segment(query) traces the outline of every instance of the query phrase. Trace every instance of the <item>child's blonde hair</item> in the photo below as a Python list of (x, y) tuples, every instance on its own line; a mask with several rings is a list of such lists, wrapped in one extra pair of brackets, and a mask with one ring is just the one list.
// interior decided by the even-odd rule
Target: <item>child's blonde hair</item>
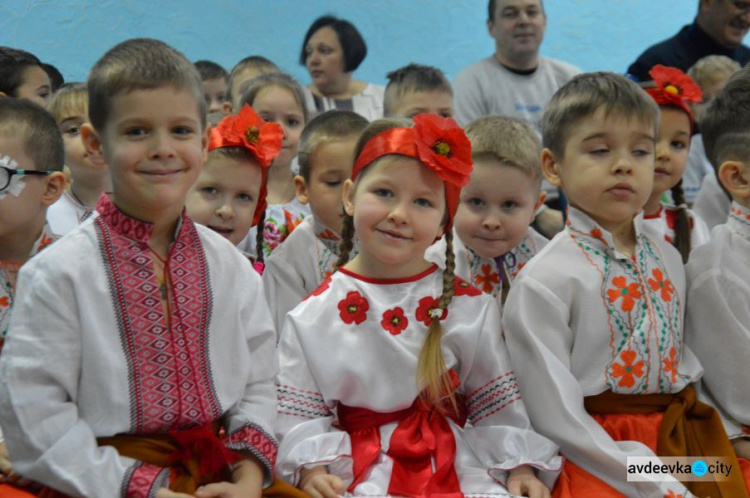
[(718, 55), (709, 55), (698, 60), (686, 73), (703, 89), (719, 81), (723, 81), (728, 79), (735, 73), (741, 69), (740, 64), (726, 56)]
[(386, 87), (384, 95), (384, 114), (387, 116), (392, 116), (394, 111), (398, 106), (399, 99), (403, 98), (404, 95), (418, 92), (437, 91), (441, 91), (452, 96), (453, 92), (450, 83), (441, 70), (430, 66), (419, 65), (413, 63), (391, 72), (386, 75), (389, 81)]
[(151, 90), (168, 87), (192, 93), (198, 108), (201, 124), (205, 129), (206, 121), (206, 106), (201, 78), (196, 67), (178, 51), (161, 41), (147, 38), (137, 38), (122, 42), (111, 49), (100, 58), (91, 70), (87, 83), (89, 94), (89, 113), (92, 125), (99, 131), (104, 129), (110, 116), (112, 102), (117, 96), (136, 90)]
[(298, 105), (303, 116), (304, 122), (307, 123), (309, 118), (308, 110), (305, 105), (305, 98), (304, 93), (300, 85), (290, 75), (283, 73), (278, 72), (262, 74), (251, 80), (247, 89), (241, 101), (240, 108), (246, 104), (252, 107), (255, 99), (259, 92), (263, 89), (270, 86), (275, 86), (283, 88), (287, 90), (294, 96), (295, 100)]
[(659, 109), (654, 100), (634, 82), (616, 73), (596, 72), (577, 75), (556, 92), (545, 110), (542, 125), (542, 144), (559, 158), (563, 155), (567, 142), (574, 128), (583, 120), (590, 117), (600, 109), (604, 109), (606, 118), (613, 115), (634, 120), (653, 126), (655, 137), (659, 126)]
[(305, 181), (309, 181), (312, 168), (311, 157), (317, 148), (326, 143), (359, 137), (362, 132), (369, 124), (365, 118), (358, 114), (351, 111), (339, 110), (330, 110), (315, 117), (307, 124), (301, 133), (298, 152), (299, 175), (303, 177)]
[(68, 117), (77, 115), (84, 116), (88, 116), (88, 90), (86, 84), (82, 83), (66, 83), (54, 94), (47, 106), (47, 110), (51, 113), (59, 124)]
[(473, 160), (492, 159), (503, 164), (517, 168), (533, 181), (536, 186), (540, 189), (542, 180), (541, 161), (541, 143), (536, 133), (529, 125), (513, 118), (501, 116), (486, 116), (472, 122), (464, 129), (471, 143)]
[[(439, 318), (433, 318), (418, 358), (417, 381), (426, 386), (420, 395), (424, 401), (439, 411), (444, 412), (449, 408), (457, 410), (457, 403), (451, 379), (447, 371), (441, 343), (443, 332)], [(443, 272), (443, 287), (437, 306), (445, 315), (452, 300), (455, 290), (455, 256), (453, 250), (453, 239), (452, 230), (447, 230), (444, 237), (446, 244), (446, 266)], [(380, 133), (391, 129), (408, 127), (412, 123), (408, 121), (391, 119), (381, 119), (373, 122), (363, 131), (355, 148), (355, 157), (359, 157), (368, 141)], [(335, 267), (339, 268), (348, 262), (353, 245), (354, 233), (353, 217), (345, 214), (343, 224), (340, 247), (340, 256)], [(376, 160), (360, 172), (352, 187), (356, 191), (357, 184)], [(446, 220), (448, 215), (446, 210)]]

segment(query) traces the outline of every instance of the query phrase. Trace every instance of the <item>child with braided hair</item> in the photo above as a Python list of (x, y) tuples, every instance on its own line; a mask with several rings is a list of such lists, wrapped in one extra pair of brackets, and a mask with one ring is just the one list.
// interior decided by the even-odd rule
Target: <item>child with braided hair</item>
[[(462, 186), (467, 183), (472, 168), (469, 140), (452, 119), (423, 114), (415, 116), (413, 128), (401, 121), (380, 120), (369, 125), (358, 141), (352, 176), (344, 185), (345, 216), (339, 269), (286, 317), (279, 344), (281, 370), (277, 380), (278, 414), (277, 432), (282, 441), (277, 468), (280, 475), (312, 496), (335, 496), (346, 493), (373, 495), (440, 496), (525, 494), (534, 497), (547, 497), (561, 465), (556, 446), (532, 431), (500, 334), (499, 312), (492, 298), (455, 276), (451, 229)], [(424, 250), (445, 233), (447, 267), (443, 272), (424, 259)], [(355, 232), (358, 240), (358, 255), (348, 260)]]
[[(710, 231), (705, 222), (688, 208), (682, 186), (682, 178), (687, 164), (691, 138), (695, 128), (694, 116), (687, 102), (699, 102), (702, 97), (701, 91), (691, 78), (678, 69), (657, 65), (649, 73), (656, 85), (644, 89), (659, 104), (660, 116), (660, 126), (656, 143), (654, 181), (652, 192), (644, 207), (644, 219), (647, 225), (651, 225), (664, 234), (665, 239), (674, 245), (680, 253), (684, 263), (687, 263), (691, 249), (710, 240)], [(671, 194), (673, 205), (662, 202), (662, 195), (669, 190)]]

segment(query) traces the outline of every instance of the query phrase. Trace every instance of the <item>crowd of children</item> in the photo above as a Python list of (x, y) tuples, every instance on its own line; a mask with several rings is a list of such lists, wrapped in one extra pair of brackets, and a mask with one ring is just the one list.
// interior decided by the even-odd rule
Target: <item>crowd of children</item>
[[(744, 497), (750, 488), (750, 391), (741, 371), (750, 355), (750, 69), (731, 68), (719, 82), (656, 65), (643, 85), (609, 72), (577, 75), (557, 92), (544, 111), (541, 140), (533, 126), (509, 117), (486, 115), (461, 128), (454, 120), (452, 85), (439, 69), (413, 63), (389, 73), (383, 100), (384, 118), (371, 121), (353, 111), (336, 109), (311, 115), (302, 86), (260, 55), (247, 57), (229, 71), (210, 61), (191, 62), (164, 42), (141, 38), (121, 42), (98, 59), (85, 83), (67, 83), (55, 91), (39, 59), (24, 51), (0, 46), (0, 468), (0, 496), (210, 498), (273, 496), (335, 496)], [(732, 468), (724, 478), (629, 480), (631, 457), (704, 457), (720, 458)], [(698, 160), (712, 164), (716, 202), (732, 203), (713, 232), (686, 200), (682, 179), (696, 143)], [(544, 211), (543, 179), (562, 190), (567, 205), (562, 226), (553, 210)]]

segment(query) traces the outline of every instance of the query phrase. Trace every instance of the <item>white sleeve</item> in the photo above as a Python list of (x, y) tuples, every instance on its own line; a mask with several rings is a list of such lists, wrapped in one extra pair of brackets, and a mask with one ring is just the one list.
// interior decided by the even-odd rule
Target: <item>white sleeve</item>
[(351, 443), (348, 433), (332, 427), (334, 403), (325, 400), (310, 368), (308, 360), (299, 340), (297, 325), (291, 316), (287, 316), (280, 340), (279, 349), (280, 372), (277, 379), (278, 411), (277, 436), (280, 442), (279, 455), (277, 469), (279, 477), (295, 485), (299, 482), (301, 469), (336, 463), (339, 468), (349, 468), (345, 471), (336, 471), (340, 478), (351, 481), (353, 473), (351, 466)]
[(280, 333), (287, 313), (295, 308), (306, 296), (304, 285), (300, 274), (293, 271), (293, 267), (288, 259), (288, 253), (284, 250), (284, 246), (280, 246), (267, 260), (263, 275), (263, 280), (266, 298), (273, 318), (277, 333)]
[(569, 326), (569, 310), (557, 295), (527, 274), (512, 287), (505, 305), (503, 325), (510, 358), (517, 375), (531, 420), (538, 432), (546, 436), (559, 445), (563, 456), (628, 496), (641, 496), (664, 495), (677, 487), (685, 489), (675, 481), (659, 483), (626, 481), (627, 456), (653, 456), (653, 451), (638, 441), (615, 442), (586, 411), (580, 385), (571, 372), (570, 355), (575, 340), (574, 333)]
[(464, 358), (462, 367), (463, 387), (465, 392), (468, 420), (472, 423), (464, 428), (464, 436), (474, 452), (487, 466), (491, 476), (504, 484), (509, 471), (523, 465), (529, 465), (537, 469), (540, 478), (548, 487), (552, 487), (562, 467), (562, 459), (558, 456), (558, 446), (533, 430), (519, 388), (516, 376), (512, 369), (501, 334), (500, 314), (494, 300), (488, 300), (483, 315), (477, 318), (477, 327), (481, 332), (472, 358)]
[(747, 370), (746, 363), (750, 355), (750, 308), (747, 303), (750, 298), (748, 283), (743, 278), (722, 269), (712, 269), (698, 276), (691, 284), (688, 295), (688, 304), (686, 314), (686, 343), (699, 359), (705, 370), (702, 381), (706, 386), (723, 411), (742, 424), (750, 425), (750, 383), (739, 380), (739, 375)]
[(228, 410), (224, 417), (224, 421), (227, 434), (225, 444), (229, 449), (253, 455), (265, 466), (265, 486), (270, 485), (273, 479), (278, 447), (274, 434), (276, 419), (276, 401), (275, 378), (278, 372), (278, 362), (276, 354), (276, 335), (269, 310), (265, 301), (260, 276), (245, 263), (246, 275), (240, 279), (243, 283), (238, 301), (241, 306), (241, 322), (247, 326), (243, 332), (250, 355), (250, 370), (244, 394), (239, 402)]
[(126, 492), (136, 487), (147, 493), (168, 485), (168, 470), (121, 457), (113, 447), (99, 446), (90, 426), (79, 417), (77, 404), (79, 378), (83, 361), (80, 317), (76, 300), (74, 276), (58, 269), (51, 258), (38, 257), (28, 263), (20, 272), (10, 329), (0, 363), (0, 414), (14, 468), (19, 474), (72, 496), (112, 496), (119, 490)]
[(706, 223), (698, 214), (691, 210), (690, 215), (693, 221), (693, 225), (691, 229), (691, 250), (710, 241), (711, 239), (711, 231)]
[(477, 75), (472, 71), (470, 67), (458, 74), (454, 82), (453, 88), (454, 94), (454, 105), (455, 119), (463, 128), (478, 118), (488, 114), (485, 103), (482, 100), (482, 90)]

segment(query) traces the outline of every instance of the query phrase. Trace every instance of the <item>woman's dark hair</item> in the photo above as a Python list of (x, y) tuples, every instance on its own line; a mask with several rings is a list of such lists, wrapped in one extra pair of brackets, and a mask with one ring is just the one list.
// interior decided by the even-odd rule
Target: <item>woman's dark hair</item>
[(365, 42), (360, 33), (353, 24), (348, 21), (339, 19), (332, 16), (322, 16), (314, 21), (305, 35), (301, 50), (299, 63), (302, 65), (306, 65), (307, 54), (306, 47), (310, 39), (316, 32), (325, 27), (331, 27), (336, 33), (344, 54), (344, 71), (348, 73), (356, 70), (367, 55), (367, 47)]

